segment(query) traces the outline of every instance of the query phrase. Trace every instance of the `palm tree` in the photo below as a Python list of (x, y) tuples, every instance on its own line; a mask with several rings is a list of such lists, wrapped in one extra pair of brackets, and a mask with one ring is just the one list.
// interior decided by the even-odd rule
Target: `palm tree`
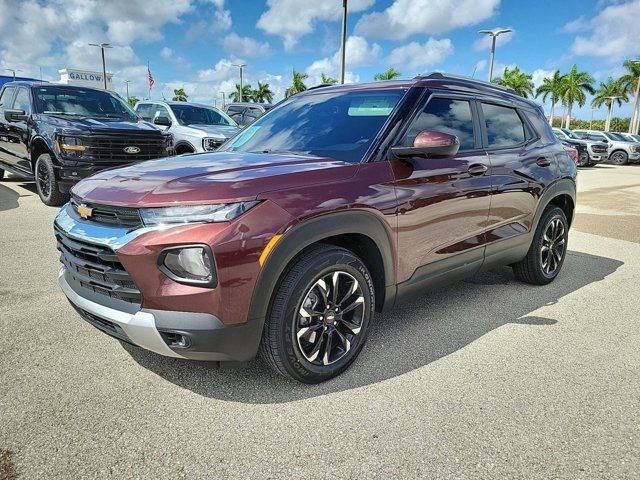
[(338, 80), (330, 76), (326, 75), (323, 73), (321, 73), (321, 82), (322, 84), (333, 85), (338, 83)]
[(184, 90), (184, 88), (177, 88), (179, 89), (174, 89), (174, 94), (173, 101), (177, 101), (186, 102), (188, 98), (188, 96)]
[(307, 88), (304, 82), (308, 77), (308, 75), (294, 70), (292, 78), (292, 85), (286, 89), (285, 93), (285, 97), (289, 97), (296, 94), (306, 90)]
[(619, 79), (625, 88), (625, 93), (634, 95), (634, 102), (632, 110), (631, 121), (628, 129), (629, 133), (636, 133), (638, 129), (637, 125), (640, 112), (640, 105), (638, 92), (640, 91), (640, 59), (635, 59), (631, 60), (624, 61), (624, 66), (628, 71)]
[(230, 94), (231, 99), (235, 102), (246, 101), (253, 101), (254, 95), (254, 90), (252, 89), (250, 84), (243, 85), (241, 93), (241, 88), (239, 83), (236, 82), (235, 91)]
[(625, 87), (621, 79), (614, 80), (613, 78), (609, 77), (605, 83), (601, 82), (592, 101), (592, 106), (598, 108), (605, 104), (608, 109), (607, 118), (605, 124), (604, 130), (609, 131), (611, 122), (611, 118), (614, 104), (617, 103), (620, 107), (623, 101), (628, 102), (628, 96)]
[(517, 95), (527, 98), (534, 93), (534, 85), (532, 81), (532, 75), (527, 74), (516, 66), (511, 69), (507, 67), (504, 70), (502, 77), (496, 78), (492, 82), (513, 89)]
[(551, 106), (549, 120), (549, 124), (553, 127), (554, 107), (561, 99), (564, 77), (559, 70), (555, 70), (552, 76), (544, 78), (542, 84), (537, 89), (535, 95), (536, 98), (541, 95), (544, 103), (549, 95), (551, 102)]
[(398, 71), (391, 67), (388, 68), (388, 69), (383, 72), (375, 74), (374, 76), (374, 80), (391, 80), (397, 78), (401, 76), (401, 72)]
[(567, 107), (565, 128), (569, 129), (572, 109), (574, 103), (578, 103), (581, 108), (586, 102), (586, 93), (595, 94), (595, 89), (593, 88), (594, 78), (586, 72), (579, 72), (575, 63), (567, 75), (566, 74), (562, 83), (561, 94), (561, 98), (563, 102)]
[(273, 93), (268, 83), (263, 84), (258, 80), (258, 85), (256, 89), (252, 91), (252, 96), (255, 102), (264, 102), (271, 103), (273, 100)]
[(138, 97), (134, 96), (129, 96), (128, 101), (129, 106), (132, 108), (137, 104), (139, 100)]

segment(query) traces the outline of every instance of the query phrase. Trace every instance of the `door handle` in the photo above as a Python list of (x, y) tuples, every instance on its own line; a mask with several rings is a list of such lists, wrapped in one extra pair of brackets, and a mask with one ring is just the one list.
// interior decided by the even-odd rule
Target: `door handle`
[(478, 163), (469, 166), (468, 169), (469, 174), (472, 175), (477, 176), (482, 175), (487, 172), (488, 168), (486, 165)]
[(549, 166), (551, 163), (551, 162), (548, 158), (544, 157), (539, 157), (536, 162), (538, 166), (545, 167)]

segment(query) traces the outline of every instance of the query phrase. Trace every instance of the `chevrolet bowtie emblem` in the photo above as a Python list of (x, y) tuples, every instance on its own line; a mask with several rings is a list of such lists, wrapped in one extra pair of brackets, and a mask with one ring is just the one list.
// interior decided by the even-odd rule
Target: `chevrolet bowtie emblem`
[(90, 218), (92, 213), (93, 209), (84, 204), (81, 204), (77, 206), (77, 212), (83, 219), (87, 219)]

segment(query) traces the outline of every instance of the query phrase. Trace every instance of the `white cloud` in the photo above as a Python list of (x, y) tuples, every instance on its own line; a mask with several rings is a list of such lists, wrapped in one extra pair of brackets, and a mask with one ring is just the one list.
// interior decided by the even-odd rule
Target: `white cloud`
[(475, 67), (474, 69), (476, 73), (481, 72), (482, 72), (486, 69), (488, 61), (483, 59), (476, 62)]
[(589, 22), (586, 17), (582, 15), (577, 18), (567, 23), (562, 27), (561, 31), (567, 33), (577, 33), (584, 30), (589, 28)]
[(425, 35), (442, 33), (455, 28), (476, 24), (493, 16), (501, 0), (395, 0), (392, 5), (382, 11), (363, 15), (357, 24), (355, 30), (356, 34), (369, 38), (404, 39), (415, 34)]
[(202, 19), (194, 23), (186, 29), (185, 38), (186, 42), (200, 41), (204, 38), (229, 30), (232, 25), (232, 21), (231, 14), (229, 10), (224, 9), (225, 0), (208, 0), (208, 2), (214, 6), (213, 11), (208, 9), (202, 13)]
[(532, 81), (534, 85), (535, 89), (536, 89), (542, 84), (544, 79), (548, 78), (553, 76), (554, 70), (535, 69), (532, 73)]
[(263, 57), (269, 54), (270, 50), (270, 47), (268, 43), (262, 43), (250, 37), (243, 37), (234, 32), (232, 32), (225, 36), (222, 44), (225, 50), (226, 50), (230, 53), (240, 56), (253, 57)]
[[(347, 37), (346, 45), (345, 62), (346, 68), (351, 69), (361, 66), (373, 64), (379, 59), (382, 49), (379, 44), (374, 43), (370, 44), (367, 40), (362, 37), (354, 36)], [(337, 78), (341, 60), (339, 48), (333, 55), (313, 62), (305, 71), (309, 76), (310, 85), (320, 83), (321, 73)], [(345, 73), (345, 81), (358, 81), (359, 77), (350, 71)]]
[(573, 53), (586, 56), (600, 56), (615, 60), (639, 54), (640, 46), (636, 35), (631, 32), (637, 31), (637, 22), (640, 17), (640, 0), (634, 0), (607, 6), (589, 21), (589, 33), (583, 36), (576, 37), (572, 46)]
[[(282, 37), (285, 49), (289, 51), (293, 49), (300, 38), (314, 31), (317, 20), (334, 21), (341, 19), (342, 11), (340, 2), (336, 1), (318, 0), (307, 1), (295, 0), (267, 0), (268, 9), (261, 15), (256, 26), (266, 33)], [(348, 6), (349, 12), (353, 13), (365, 10), (373, 4), (375, 0), (350, 0)]]
[[(482, 34), (473, 44), (472, 48), (476, 51), (481, 51), (490, 50), (492, 44), (492, 40), (490, 35), (486, 34)], [(504, 45), (510, 42), (513, 38), (515, 34), (515, 29), (511, 27), (512, 32), (501, 34), (497, 37), (496, 42), (496, 46), (499, 47)]]
[(449, 56), (453, 54), (454, 48), (450, 39), (444, 39), (438, 40), (430, 37), (424, 44), (413, 42), (396, 48), (391, 51), (388, 58), (388, 63), (391, 65), (415, 70), (434, 65), (439, 63)]

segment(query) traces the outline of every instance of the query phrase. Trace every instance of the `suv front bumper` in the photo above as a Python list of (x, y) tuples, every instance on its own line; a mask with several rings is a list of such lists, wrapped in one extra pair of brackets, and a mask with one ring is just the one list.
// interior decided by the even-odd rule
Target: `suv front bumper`
[(110, 307), (93, 301), (88, 297), (79, 295), (68, 282), (66, 268), (62, 268), (59, 274), (58, 283), (69, 301), (83, 319), (106, 334), (140, 347), (165, 356), (195, 360), (226, 361), (236, 361), (241, 362), (249, 360), (253, 357), (261, 334), (259, 322), (249, 322), (240, 325), (226, 326), (213, 315), (187, 312), (168, 311), (141, 309), (132, 313)]

